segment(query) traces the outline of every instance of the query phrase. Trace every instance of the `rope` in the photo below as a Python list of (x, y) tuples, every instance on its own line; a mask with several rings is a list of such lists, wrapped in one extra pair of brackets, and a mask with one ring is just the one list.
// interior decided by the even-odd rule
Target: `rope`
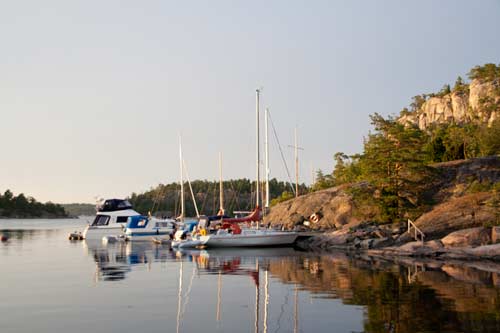
[(269, 119), (272, 127), (274, 136), (278, 145), (281, 157), (287, 174), (289, 182), (289, 185), (291, 189), (293, 194), (295, 195), (295, 190), (292, 184), (291, 176), (287, 165), (286, 162), (282, 148), (278, 138), (276, 130), (274, 124), (273, 120), (272, 120), (270, 112), (268, 112)]

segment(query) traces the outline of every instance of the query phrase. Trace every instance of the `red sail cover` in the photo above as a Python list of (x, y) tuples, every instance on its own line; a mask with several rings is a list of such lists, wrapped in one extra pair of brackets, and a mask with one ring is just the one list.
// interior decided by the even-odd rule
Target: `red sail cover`
[(224, 218), (222, 221), (225, 223), (238, 223), (251, 222), (260, 221), (260, 212), (261, 210), (259, 206), (257, 206), (251, 214), (244, 217), (238, 218)]

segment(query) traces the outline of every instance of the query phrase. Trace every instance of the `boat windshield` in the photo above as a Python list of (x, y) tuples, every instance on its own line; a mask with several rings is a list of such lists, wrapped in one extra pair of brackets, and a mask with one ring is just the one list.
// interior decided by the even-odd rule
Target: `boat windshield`
[(92, 224), (92, 226), (101, 226), (108, 225), (110, 217), (111, 216), (105, 215), (97, 215), (94, 220)]
[(121, 210), (132, 209), (132, 205), (128, 200), (114, 199), (108, 199), (102, 204), (97, 207), (97, 210), (100, 212), (114, 211)]

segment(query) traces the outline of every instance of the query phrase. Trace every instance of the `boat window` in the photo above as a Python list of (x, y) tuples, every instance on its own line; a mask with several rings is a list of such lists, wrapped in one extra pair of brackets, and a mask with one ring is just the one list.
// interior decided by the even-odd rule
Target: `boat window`
[(158, 228), (166, 228), (173, 227), (171, 222), (156, 222), (155, 227)]
[(97, 215), (93, 223), (92, 222), (92, 226), (99, 226), (108, 225), (110, 217), (111, 216), (103, 215)]
[(131, 203), (127, 200), (124, 200), (120, 201), (117, 205), (117, 207), (120, 209), (128, 209), (132, 208), (132, 207)]
[(118, 216), (117, 219), (117, 223), (126, 223), (128, 219), (128, 216)]

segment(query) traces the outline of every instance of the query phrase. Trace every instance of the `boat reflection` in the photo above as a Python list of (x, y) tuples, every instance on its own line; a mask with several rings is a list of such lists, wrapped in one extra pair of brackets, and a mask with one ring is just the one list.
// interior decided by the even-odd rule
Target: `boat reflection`
[(96, 264), (96, 271), (94, 277), (96, 281), (117, 281), (125, 279), (128, 273), (134, 265), (150, 265), (156, 261), (165, 261), (169, 259), (175, 258), (175, 254), (167, 248), (147, 242), (120, 242), (104, 244), (100, 241), (90, 241), (84, 240), (84, 246), (89, 254), (94, 260)]
[[(98, 280), (105, 281), (123, 280), (136, 265), (149, 265), (162, 260), (179, 266), (179, 295), (193, 292), (196, 296), (196, 279), (193, 286), (194, 277), (206, 275), (210, 287), (213, 291), (214, 317), (221, 324), (225, 316), (222, 310), (223, 298), (242, 297), (223, 293), (224, 284), (236, 284), (241, 288), (255, 288), (255, 300), (241, 300), (255, 306), (254, 320), (256, 332), (274, 331), (281, 325), (289, 325), (286, 330), (291, 331), (304, 329), (308, 318), (300, 312), (317, 311), (319, 305), (311, 304), (312, 300), (339, 299), (344, 305), (363, 306), (363, 332), (500, 332), (500, 264), (489, 262), (396, 261), (367, 257), (351, 257), (343, 253), (323, 255), (299, 252), (290, 248), (262, 249), (180, 249), (174, 252), (166, 247), (147, 243), (118, 243), (105, 245), (87, 245), (88, 252), (96, 262)], [(190, 298), (185, 295), (179, 298), (177, 328), (180, 329), (186, 306), (180, 300)], [(182, 272), (186, 267), (191, 271), (187, 290), (182, 288), (183, 282)], [(292, 319), (285, 323), (279, 321), (282, 316), (275, 312), (286, 307), (287, 316)], [(284, 307), (284, 294), (292, 293), (290, 306)], [(223, 277), (240, 276), (237, 281)], [(310, 302), (300, 301), (307, 298)]]
[[(264, 278), (268, 287), (267, 276), (278, 279), (282, 284), (296, 286), (294, 293), (294, 331), (300, 328), (299, 293), (305, 292), (315, 299), (341, 299), (345, 305), (362, 305), (365, 309), (364, 332), (500, 332), (500, 264), (491, 262), (433, 261), (406, 260), (397, 262), (378, 258), (362, 257), (350, 257), (343, 253), (323, 255), (317, 255), (298, 252), (291, 250), (273, 253), (266, 251), (253, 250), (233, 252), (229, 251), (186, 251), (184, 254), (193, 258), (202, 274), (241, 275), (251, 277), (256, 287), (256, 308), (260, 303), (259, 281)], [(256, 332), (261, 330), (258, 325), (260, 311), (255, 310)], [(264, 313), (264, 331), (267, 330), (267, 309)], [(265, 300), (264, 304), (266, 308), (270, 300)], [(263, 291), (266, 298), (269, 292)]]
[[(216, 322), (222, 322), (222, 277), (227, 275), (236, 276), (249, 277), (255, 286), (254, 321), (254, 326), (255, 332), (260, 332), (262, 327), (264, 333), (268, 332), (269, 305), (270, 301), (269, 292), (269, 276), (268, 271), (271, 261), (290, 260), (291, 258), (300, 256), (300, 253), (290, 248), (256, 249), (226, 249), (195, 250), (189, 249), (180, 249), (176, 252), (178, 257), (186, 257), (196, 264), (196, 267), (199, 274), (218, 275), (217, 282)], [(294, 287), (295, 291), (294, 332), (298, 332), (297, 287)], [(179, 276), (179, 299), (178, 308), (181, 309), (182, 279), (182, 266), (181, 264)], [(182, 317), (179, 312), (177, 319), (177, 333), (180, 329), (180, 324)], [(261, 309), (261, 293), (264, 292), (264, 310)], [(263, 275), (264, 283), (263, 292), (261, 289), (261, 275)], [(263, 317), (261, 313), (263, 310)]]

